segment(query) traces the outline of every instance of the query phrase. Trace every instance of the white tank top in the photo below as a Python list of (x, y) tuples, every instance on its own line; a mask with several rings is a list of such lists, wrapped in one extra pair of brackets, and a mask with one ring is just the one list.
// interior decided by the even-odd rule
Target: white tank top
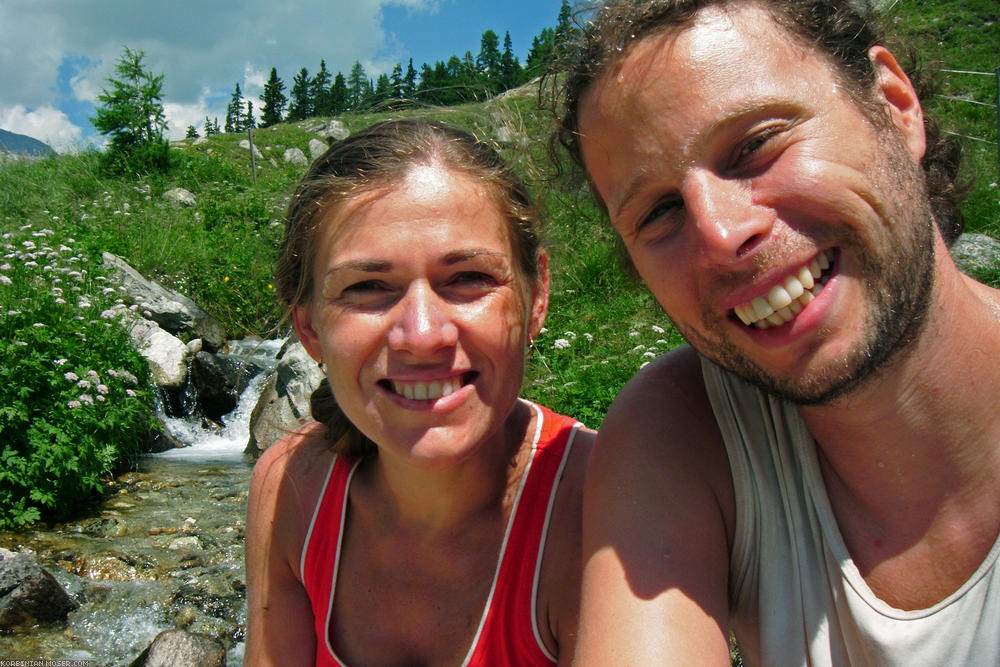
[(1000, 538), (978, 569), (957, 591), (925, 610), (898, 610), (874, 596), (851, 559), (831, 509), (819, 468), (813, 439), (794, 406), (774, 398), (703, 359), (703, 379), (728, 451), (736, 500), (736, 526), (730, 562), (730, 600), (735, 634), (748, 664), (779, 665), (905, 665), (909, 666), (1000, 665), (1000, 577), (997, 566)]

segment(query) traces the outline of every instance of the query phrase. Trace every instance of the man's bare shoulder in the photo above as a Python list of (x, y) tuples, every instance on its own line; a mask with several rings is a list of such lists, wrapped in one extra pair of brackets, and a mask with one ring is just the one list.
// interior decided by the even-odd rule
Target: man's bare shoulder
[(612, 432), (628, 433), (639, 429), (663, 435), (672, 434), (675, 441), (680, 437), (718, 439), (718, 429), (704, 385), (700, 357), (691, 347), (683, 346), (649, 363), (627, 383), (614, 402), (601, 429), (602, 436)]

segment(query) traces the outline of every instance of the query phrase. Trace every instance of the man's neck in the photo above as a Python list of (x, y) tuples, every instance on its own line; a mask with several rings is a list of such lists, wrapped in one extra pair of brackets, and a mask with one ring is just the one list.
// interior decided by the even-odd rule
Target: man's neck
[[(919, 556), (923, 548), (930, 555), (928, 543), (946, 542), (959, 553), (980, 552), (995, 540), (1000, 522), (1000, 412), (995, 408), (1000, 385), (1000, 293), (961, 275), (947, 257), (939, 260), (933, 302), (924, 327), (918, 338), (879, 374), (852, 393), (826, 406), (802, 406), (799, 411), (818, 445), (818, 456), (830, 500), (847, 544), (863, 575), (900, 557), (904, 572), (941, 556)], [(930, 578), (940, 577), (942, 592), (962, 581), (978, 563), (976, 554), (952, 575), (936, 573)], [(921, 605), (937, 595), (929, 592), (927, 599), (895, 600), (902, 606)]]

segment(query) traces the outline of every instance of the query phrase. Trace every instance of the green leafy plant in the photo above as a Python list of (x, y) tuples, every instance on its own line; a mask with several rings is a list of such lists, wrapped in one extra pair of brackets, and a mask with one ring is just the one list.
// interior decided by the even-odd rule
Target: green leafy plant
[(7, 529), (42, 519), (59, 519), (73, 514), (102, 491), (102, 482), (108, 475), (133, 462), (152, 423), (152, 399), (146, 362), (134, 351), (112, 307), (117, 299), (117, 290), (108, 286), (90, 258), (77, 250), (71, 238), (57, 243), (51, 230), (25, 227), (3, 234), (3, 259), (0, 263), (0, 359), (4, 360), (0, 367), (0, 529)]

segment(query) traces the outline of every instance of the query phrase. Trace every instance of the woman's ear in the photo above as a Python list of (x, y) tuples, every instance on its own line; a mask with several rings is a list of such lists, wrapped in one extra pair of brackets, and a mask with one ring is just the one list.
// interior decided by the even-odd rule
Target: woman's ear
[(910, 80), (891, 52), (881, 46), (874, 46), (868, 52), (878, 80), (876, 85), (886, 103), (887, 110), (890, 117), (899, 130), (911, 154), (918, 163), (923, 157), (926, 147), (923, 113), (919, 98)]
[(294, 328), (300, 341), (307, 352), (313, 359), (319, 363), (323, 363), (322, 356), (322, 349), (319, 335), (314, 326), (312, 312), (309, 304), (292, 307), (292, 319)]
[(538, 273), (534, 291), (531, 310), (529, 314), (528, 333), (530, 341), (534, 341), (540, 333), (547, 315), (549, 299), (550, 278), (547, 253), (539, 250), (537, 263)]

